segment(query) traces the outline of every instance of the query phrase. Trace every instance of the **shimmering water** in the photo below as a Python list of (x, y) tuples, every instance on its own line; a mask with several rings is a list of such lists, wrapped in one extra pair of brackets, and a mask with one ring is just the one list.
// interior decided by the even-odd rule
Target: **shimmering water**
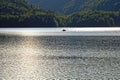
[(100, 37), (94, 36), (95, 37), (89, 36), (32, 36), (25, 36), (7, 36), (9, 35), (3, 36), (1, 34), (0, 39), (0, 80), (120, 80), (120, 37), (118, 36), (111, 37), (109, 36)]

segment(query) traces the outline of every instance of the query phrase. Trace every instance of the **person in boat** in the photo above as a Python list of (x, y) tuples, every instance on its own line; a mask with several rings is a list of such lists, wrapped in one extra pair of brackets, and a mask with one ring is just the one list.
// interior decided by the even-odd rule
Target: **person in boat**
[(61, 31), (65, 32), (67, 30), (64, 29)]

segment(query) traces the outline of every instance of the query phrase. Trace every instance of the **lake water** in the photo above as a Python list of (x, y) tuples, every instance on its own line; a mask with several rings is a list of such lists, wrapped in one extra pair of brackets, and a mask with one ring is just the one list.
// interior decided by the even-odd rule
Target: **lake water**
[(0, 80), (120, 80), (120, 37), (118, 36), (113, 36), (115, 37), (109, 36), (24, 36), (0, 35)]

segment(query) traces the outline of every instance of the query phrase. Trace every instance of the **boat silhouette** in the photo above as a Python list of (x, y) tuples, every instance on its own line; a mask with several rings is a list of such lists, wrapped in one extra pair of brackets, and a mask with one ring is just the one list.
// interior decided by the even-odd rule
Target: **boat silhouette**
[(61, 31), (65, 32), (67, 30), (64, 29)]

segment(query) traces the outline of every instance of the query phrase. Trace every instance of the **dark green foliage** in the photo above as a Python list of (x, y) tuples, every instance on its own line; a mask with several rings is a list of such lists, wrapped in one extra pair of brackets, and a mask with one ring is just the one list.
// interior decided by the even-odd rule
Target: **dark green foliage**
[(108, 11), (110, 12), (106, 11), (81, 11), (83, 12), (79, 12), (69, 16), (68, 20), (67, 21), (67, 26), (71, 26), (78, 27), (80, 26), (85, 27), (99, 27), (114, 26), (120, 26), (120, 22), (119, 24), (120, 18), (120, 12), (114, 12)]
[(47, 10), (51, 10), (57, 12), (65, 14), (69, 14), (80, 11), (87, 10), (99, 10), (114, 11), (119, 11), (120, 9), (120, 0), (27, 0), (28, 2), (38, 7), (39, 7), (43, 8)]
[[(1, 28), (2, 26), (7, 27), (53, 27), (57, 26), (55, 27), (60, 26), (60, 23), (58, 22), (59, 20), (56, 16), (47, 14), (40, 14), (38, 15), (29, 15), (25, 16), (27, 15), (21, 16), (16, 16), (10, 15), (4, 16), (0, 16), (0, 22)], [(62, 24), (61, 26), (63, 26)]]
[(63, 11), (64, 8), (62, 7), (66, 6), (64, 5), (70, 1), (71, 0), (27, 0), (29, 3), (41, 8), (42, 6), (43, 9), (50, 10), (61, 13), (64, 13), (64, 9)]
[[(99, 4), (106, 0), (99, 0), (100, 2), (98, 3), (94, 1), (94, 3), (90, 2), (92, 3), (88, 5), (87, 1), (85, 4), (88, 6), (83, 6), (87, 8), (84, 8), (85, 10), (74, 13), (70, 15), (63, 15), (57, 14), (51, 11), (46, 11), (42, 9), (39, 9), (29, 4), (24, 0), (1, 0), (0, 5), (0, 27), (97, 27), (120, 26), (120, 11), (118, 10), (119, 8), (114, 11), (113, 10), (109, 11), (106, 6), (106, 10), (108, 11), (95, 10), (92, 5), (95, 4), (97, 6), (102, 4)], [(72, 3), (76, 0), (72, 0), (71, 3), (67, 4), (68, 5), (64, 10), (68, 11), (67, 10), (68, 7), (70, 8), (71, 7), (71, 11), (75, 9), (77, 9), (77, 7), (73, 9), (72, 5), (73, 7), (75, 3), (74, 4)], [(117, 2), (116, 4), (113, 5), (119, 6)], [(85, 0), (80, 0), (84, 2)], [(112, 1), (113, 3), (115, 2), (113, 1)], [(88, 0), (91, 1), (93, 0)], [(94, 10), (89, 10), (92, 9)], [(92, 7), (89, 7), (90, 6)], [(82, 7), (81, 8), (82, 10)], [(100, 7), (99, 8), (100, 10)]]
[(33, 6), (28, 4), (25, 0), (2, 0), (0, 3), (0, 26), (3, 27), (49, 27), (53, 26), (51, 27), (58, 26), (64, 26), (63, 20), (61, 20), (65, 18), (64, 17), (54, 13), (54, 12), (42, 10), (43, 9), (39, 9)]
[(27, 2), (26, 2), (23, 0), (2, 0), (0, 3), (0, 12), (1, 10), (0, 14), (11, 14), (16, 15), (25, 13), (30, 10), (32, 10), (32, 6), (28, 5)]

